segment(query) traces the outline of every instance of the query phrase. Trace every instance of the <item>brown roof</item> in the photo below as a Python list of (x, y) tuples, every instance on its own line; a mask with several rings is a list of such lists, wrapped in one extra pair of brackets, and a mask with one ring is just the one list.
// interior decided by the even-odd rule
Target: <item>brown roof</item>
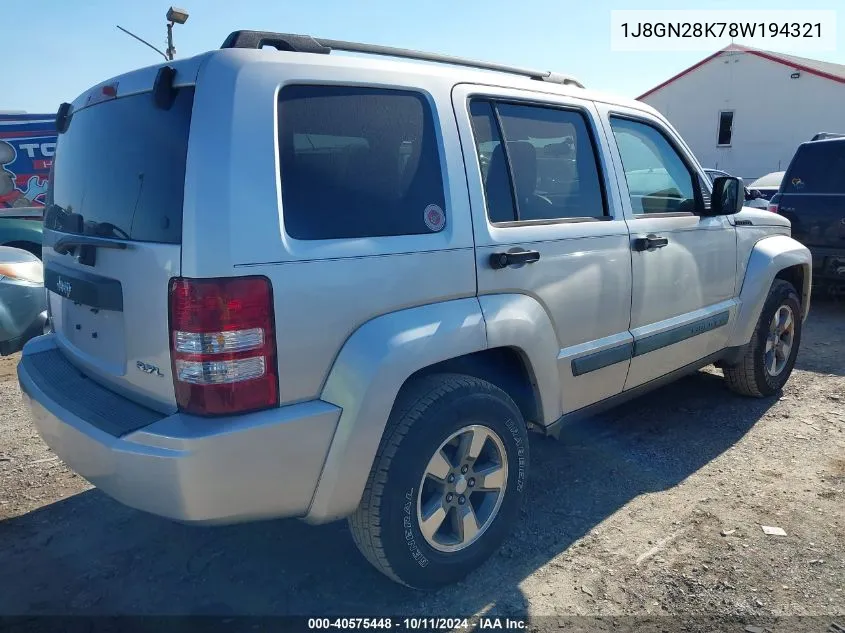
[(725, 52), (736, 51), (747, 53), (781, 64), (788, 67), (838, 82), (845, 83), (845, 65), (763, 50), (736, 44), (731, 44), (709, 56), (639, 96), (637, 99), (642, 99), (689, 73)]

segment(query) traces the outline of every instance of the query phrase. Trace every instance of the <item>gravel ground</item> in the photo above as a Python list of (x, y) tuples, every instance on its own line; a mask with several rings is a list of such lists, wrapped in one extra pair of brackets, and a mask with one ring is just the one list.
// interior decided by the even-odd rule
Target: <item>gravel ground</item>
[[(516, 532), (487, 564), (460, 585), (426, 595), (397, 586), (373, 570), (356, 551), (344, 522), (314, 528), (292, 519), (209, 529), (177, 524), (125, 508), (94, 489), (49, 453), (28, 420), (14, 377), (14, 357), (0, 362), (0, 614), (225, 614), (468, 615), (481, 613), (528, 617), (540, 622), (547, 615), (658, 616), (740, 616), (744, 621), (794, 615), (822, 616), (820, 627), (845, 615), (845, 304), (818, 299), (814, 303), (795, 373), (781, 396), (756, 401), (729, 394), (718, 370), (710, 368), (564, 432), (560, 442), (534, 437), (528, 499)], [(787, 536), (766, 536), (760, 525), (783, 527)]]

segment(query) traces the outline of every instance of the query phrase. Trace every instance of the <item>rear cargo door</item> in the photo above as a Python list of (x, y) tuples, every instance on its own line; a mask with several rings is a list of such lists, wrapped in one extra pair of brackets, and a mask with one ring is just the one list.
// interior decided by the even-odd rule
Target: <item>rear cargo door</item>
[(779, 212), (791, 221), (793, 237), (812, 249), (845, 249), (845, 143), (840, 139), (807, 143), (800, 146), (784, 178), (781, 188)]
[(123, 96), (108, 94), (97, 103), (74, 111), (67, 131), (60, 135), (45, 217), (44, 260), (50, 312), (60, 350), (84, 375), (141, 404), (166, 412), (176, 409), (169, 350), (168, 311), (168, 284), (180, 271), (183, 196), (188, 139), (194, 87), (180, 87), (169, 110), (157, 107), (150, 91)]

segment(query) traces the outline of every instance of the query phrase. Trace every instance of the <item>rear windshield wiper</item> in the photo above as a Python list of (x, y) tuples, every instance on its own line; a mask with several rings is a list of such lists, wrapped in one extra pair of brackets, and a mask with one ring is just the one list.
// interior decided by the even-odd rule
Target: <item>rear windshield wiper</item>
[(67, 254), (76, 247), (81, 246), (88, 246), (97, 248), (118, 249), (122, 250), (127, 248), (127, 242), (124, 240), (84, 235), (67, 235), (58, 239), (53, 246), (54, 250), (59, 254)]

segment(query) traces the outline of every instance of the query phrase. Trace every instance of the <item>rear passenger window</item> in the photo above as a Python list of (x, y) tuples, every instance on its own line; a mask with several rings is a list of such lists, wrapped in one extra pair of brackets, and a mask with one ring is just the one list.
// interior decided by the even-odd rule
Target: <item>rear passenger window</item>
[(442, 230), (446, 222), (445, 196), (433, 117), (429, 104), (422, 95), (406, 91), (336, 86), (297, 86), (283, 87), (279, 97), (279, 145), (283, 212), (286, 232), (293, 238), (307, 240), (425, 234)]
[(469, 105), (484, 186), (488, 216), (492, 223), (515, 221), (552, 220), (572, 218), (598, 218), (606, 215), (604, 200), (593, 141), (583, 115), (576, 111), (553, 108), (475, 100)]
[(782, 191), (786, 193), (820, 193), (824, 194), (839, 193), (845, 193), (845, 142), (837, 141), (819, 141), (800, 146), (786, 176), (783, 180)]

